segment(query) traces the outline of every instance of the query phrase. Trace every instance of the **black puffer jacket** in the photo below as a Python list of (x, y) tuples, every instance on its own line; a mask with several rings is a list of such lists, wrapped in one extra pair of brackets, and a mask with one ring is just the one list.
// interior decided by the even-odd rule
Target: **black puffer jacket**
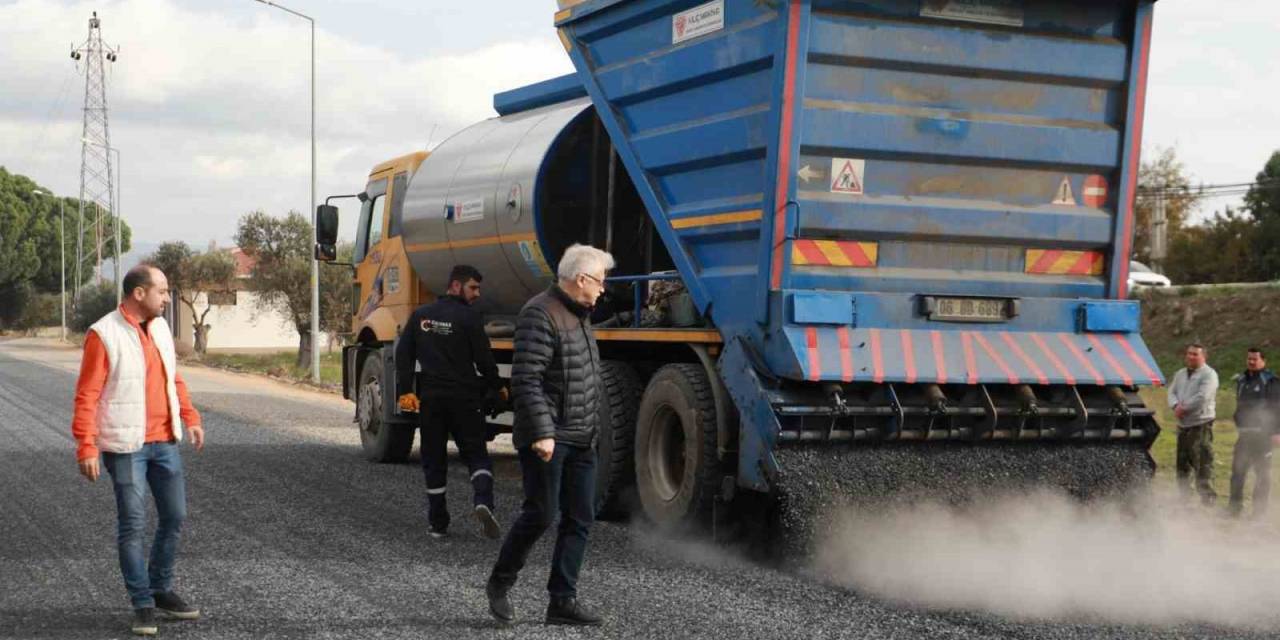
[(590, 310), (573, 301), (557, 285), (529, 300), (520, 312), (516, 325), (511, 381), (515, 412), (512, 443), (518, 448), (529, 446), (536, 440), (553, 437), (557, 443), (581, 447), (592, 446), (597, 429), (599, 393), (599, 351), (588, 318)]

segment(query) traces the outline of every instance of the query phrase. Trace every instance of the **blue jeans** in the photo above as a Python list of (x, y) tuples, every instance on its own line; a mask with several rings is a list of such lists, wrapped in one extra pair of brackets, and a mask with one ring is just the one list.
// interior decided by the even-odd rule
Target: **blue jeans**
[[(154, 593), (171, 591), (173, 570), (180, 531), (186, 516), (186, 502), (182, 460), (176, 442), (147, 443), (137, 452), (125, 454), (103, 453), (104, 467), (111, 476), (116, 499), (118, 520), (117, 541), (120, 566), (132, 605), (135, 609), (154, 607)], [(158, 517), (158, 524), (148, 564), (144, 552), (145, 532), (147, 521), (146, 496), (148, 485), (155, 500)]]
[(518, 451), (522, 470), (525, 498), (520, 515), (508, 533), (491, 576), (493, 582), (506, 588), (513, 585), (533, 546), (553, 521), (556, 514), (560, 516), (547, 587), (551, 597), (576, 597), (576, 583), (585, 554), (589, 529), (594, 520), (595, 450), (556, 443), (552, 460), (544, 462), (527, 446)]

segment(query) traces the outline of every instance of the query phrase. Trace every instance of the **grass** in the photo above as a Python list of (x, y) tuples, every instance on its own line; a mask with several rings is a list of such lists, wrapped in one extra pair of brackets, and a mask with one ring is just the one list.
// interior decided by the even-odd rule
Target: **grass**
[[(1273, 369), (1280, 369), (1280, 341), (1273, 329), (1275, 317), (1280, 310), (1280, 290), (1270, 288), (1228, 289), (1213, 290), (1182, 290), (1180, 296), (1149, 296), (1142, 300), (1142, 336), (1168, 379), (1182, 366), (1182, 353), (1186, 343), (1197, 342), (1205, 345), (1209, 354), (1209, 364), (1218, 371), (1220, 383), (1217, 400), (1213, 447), (1215, 456), (1213, 484), (1224, 506), (1228, 498), (1232, 453), (1237, 437), (1236, 427), (1231, 419), (1236, 407), (1233, 376), (1243, 371), (1247, 347), (1259, 346), (1271, 355)], [(1167, 394), (1164, 388), (1143, 388), (1142, 395), (1144, 402), (1157, 410), (1157, 419), (1163, 428), (1151, 451), (1158, 465), (1156, 482), (1173, 486), (1176, 481), (1176, 420), (1167, 406)], [(1280, 457), (1272, 460), (1273, 495), (1280, 496)], [(1253, 480), (1251, 476), (1245, 492), (1247, 506)]]
[[(198, 361), (208, 366), (247, 373), (263, 374), (298, 382), (311, 382), (311, 367), (299, 368), (295, 366), (297, 358), (297, 351), (284, 352), (244, 354), (205, 354)], [(321, 386), (341, 386), (341, 352), (321, 353)]]

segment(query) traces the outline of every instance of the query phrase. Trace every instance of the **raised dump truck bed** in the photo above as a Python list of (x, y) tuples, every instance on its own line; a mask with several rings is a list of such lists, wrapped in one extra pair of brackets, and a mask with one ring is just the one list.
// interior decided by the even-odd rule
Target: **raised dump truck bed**
[(737, 464), (739, 485), (764, 490), (777, 469), (771, 450), (788, 442), (902, 439), (1113, 439), (1149, 443), (1158, 428), (1133, 391), (1136, 385), (1163, 383), (1161, 374), (1139, 333), (1138, 303), (1125, 299), (1153, 3), (1043, 0), (713, 0), (589, 0), (562, 2), (555, 22), (581, 82), (698, 307), (725, 336), (720, 371), (742, 417)]

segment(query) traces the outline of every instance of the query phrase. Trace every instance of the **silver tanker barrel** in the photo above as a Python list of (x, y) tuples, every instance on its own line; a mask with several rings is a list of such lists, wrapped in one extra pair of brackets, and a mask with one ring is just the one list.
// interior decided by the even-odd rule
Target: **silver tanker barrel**
[(407, 192), (403, 215), (406, 250), (415, 269), (429, 290), (439, 293), (453, 264), (472, 264), (483, 272), (485, 310), (495, 315), (514, 315), (529, 298), (553, 283), (555, 261), (571, 243), (586, 240), (591, 226), (592, 148), (597, 123), (589, 101), (583, 99), (508, 116), (486, 120), (461, 131), (438, 146), (420, 167)]

